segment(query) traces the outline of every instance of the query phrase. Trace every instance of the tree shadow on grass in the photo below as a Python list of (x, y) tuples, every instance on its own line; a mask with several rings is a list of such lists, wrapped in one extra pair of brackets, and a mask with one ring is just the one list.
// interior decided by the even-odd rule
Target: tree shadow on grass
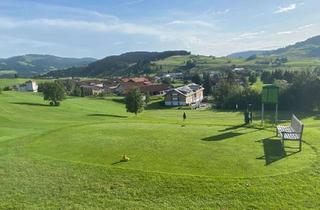
[(153, 110), (168, 109), (172, 109), (172, 107), (165, 106), (164, 102), (162, 101), (153, 101), (155, 102), (150, 102), (145, 108), (145, 110)]
[(243, 124), (239, 124), (241, 125), (236, 125), (225, 128), (226, 129), (219, 130), (219, 132), (223, 132), (227, 131), (236, 130), (241, 131), (239, 130), (253, 129), (258, 131), (261, 130), (270, 130), (266, 127), (261, 127), (260, 125), (254, 124), (247, 124), (249, 125)]
[(233, 130), (235, 130), (241, 128), (246, 128), (244, 126), (246, 125), (244, 124), (240, 124), (242, 125), (237, 125), (225, 128), (226, 129), (219, 130), (219, 132), (223, 132)]
[(112, 98), (111, 100), (114, 102), (118, 103), (125, 104), (125, 99), (123, 98)]
[(11, 102), (11, 104), (23, 105), (32, 106), (43, 106), (47, 107), (51, 105), (47, 104), (38, 103), (26, 102)]
[(110, 165), (117, 165), (122, 163), (126, 163), (128, 161), (121, 160), (119, 161), (114, 162)]
[(286, 151), (285, 148), (282, 143), (281, 140), (270, 137), (265, 139), (259, 140), (260, 143), (261, 141), (263, 145), (264, 155), (260, 157), (255, 158), (261, 160), (265, 160), (265, 165), (267, 166), (277, 161), (292, 155), (298, 153), (298, 151)]
[(314, 116), (314, 120), (320, 120), (320, 114), (318, 114)]
[(225, 140), (231, 138), (232, 138), (245, 134), (245, 133), (229, 132), (225, 133), (224, 133), (217, 135), (204, 138), (203, 138), (200, 140), (207, 141), (220, 141)]
[(128, 118), (128, 116), (117, 115), (109, 114), (89, 114), (86, 116), (93, 117), (107, 117), (122, 118)]
[[(212, 136), (201, 139), (201, 140), (206, 141), (219, 141), (228, 139), (233, 138), (238, 136), (247, 134), (257, 132), (263, 129), (254, 127), (255, 126), (249, 125), (248, 126), (242, 125), (236, 125), (238, 126), (234, 126), (218, 131), (221, 132), (227, 131), (232, 130), (234, 130), (229, 132), (228, 132)], [(244, 131), (242, 130), (248, 130), (246, 129), (251, 129), (247, 132), (243, 132)], [(238, 131), (243, 131), (241, 132)], [(239, 129), (240, 128), (242, 129)]]

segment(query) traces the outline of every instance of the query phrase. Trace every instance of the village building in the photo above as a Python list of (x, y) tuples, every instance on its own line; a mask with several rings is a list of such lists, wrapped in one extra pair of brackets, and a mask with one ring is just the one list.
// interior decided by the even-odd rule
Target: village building
[(163, 75), (162, 78), (166, 78), (177, 79), (183, 79), (184, 76), (183, 73), (179, 72), (175, 73), (168, 73)]
[(232, 70), (234, 72), (240, 72), (245, 70), (246, 69), (241, 67), (237, 67)]
[(100, 95), (105, 92), (106, 87), (105, 86), (105, 81), (97, 80), (85, 80), (81, 81), (78, 81), (77, 84), (80, 88), (82, 92), (82, 95), (87, 96), (96, 96)]
[(147, 86), (152, 84), (152, 82), (148, 79), (144, 77), (136, 77), (134, 78), (122, 78), (120, 81), (120, 83), (115, 90), (116, 93), (120, 95), (126, 95), (129, 91), (133, 89), (142, 87), (143, 86)]
[(26, 82), (25, 83), (18, 86), (18, 91), (27, 92), (38, 92), (38, 86), (36, 82), (32, 80), (30, 80)]
[(164, 95), (169, 89), (170, 91), (170, 86), (165, 84), (157, 84), (153, 83), (148, 79), (144, 77), (137, 77), (133, 78), (122, 78), (120, 83), (115, 90), (116, 93), (120, 95), (125, 95), (131, 90), (136, 88), (140, 90), (144, 95), (154, 96), (155, 95)]
[(170, 89), (170, 86), (166, 84), (150, 84), (152, 85), (143, 86), (139, 87), (140, 90), (143, 94), (151, 96), (160, 95), (165, 95), (167, 91), (171, 90)]
[(178, 88), (172, 89), (166, 93), (165, 98), (165, 105), (168, 106), (177, 106), (196, 105), (200, 105), (203, 99), (203, 92), (204, 88), (201, 86), (193, 83), (193, 84), (186, 85)]
[(81, 85), (80, 87), (83, 95), (86, 96), (97, 96), (103, 93), (104, 91), (103, 87), (96, 86), (90, 85)]
[(132, 78), (122, 78), (121, 81), (123, 83), (147, 83), (151, 84), (151, 82), (148, 78), (142, 77), (134, 77)]

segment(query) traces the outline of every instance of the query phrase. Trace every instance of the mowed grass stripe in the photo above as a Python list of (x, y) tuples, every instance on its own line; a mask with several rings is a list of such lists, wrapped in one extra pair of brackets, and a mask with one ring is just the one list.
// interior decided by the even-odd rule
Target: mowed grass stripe
[[(296, 148), (285, 148), (285, 156), (279, 148), (278, 138), (273, 138), (274, 130), (270, 128), (263, 129), (239, 127), (243, 121), (241, 112), (186, 111), (188, 116), (186, 122), (182, 121), (182, 110), (148, 110), (137, 116), (126, 113), (124, 105), (113, 98), (100, 99), (86, 98), (69, 98), (59, 107), (41, 106), (44, 102), (39, 94), (4, 92), (0, 96), (0, 134), (3, 139), (0, 143), (0, 209), (104, 209), (108, 208), (119, 209), (170, 209), (202, 209), (316, 209), (319, 205), (320, 186), (319, 131), (320, 121), (317, 114), (307, 115), (301, 117), (306, 127), (302, 152), (289, 155)], [(130, 162), (111, 165), (119, 160), (125, 151), (131, 158)], [(298, 146), (293, 142), (286, 145), (292, 147)], [(269, 153), (269, 158), (262, 157)]]

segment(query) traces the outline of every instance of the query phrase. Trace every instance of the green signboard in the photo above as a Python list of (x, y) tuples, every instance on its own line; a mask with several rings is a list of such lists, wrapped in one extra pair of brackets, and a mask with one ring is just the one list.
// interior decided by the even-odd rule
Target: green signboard
[(278, 102), (279, 88), (277, 86), (271, 85), (267, 85), (269, 86), (264, 86), (262, 92), (262, 103), (269, 104), (278, 104)]

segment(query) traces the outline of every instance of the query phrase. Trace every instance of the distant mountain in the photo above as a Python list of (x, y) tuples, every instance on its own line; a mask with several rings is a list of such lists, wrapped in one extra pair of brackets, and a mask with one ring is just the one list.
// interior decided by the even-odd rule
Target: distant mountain
[(16, 72), (19, 76), (23, 76), (27, 77), (41, 74), (46, 73), (53, 70), (63, 69), (73, 67), (85, 66), (92, 62), (97, 60), (93, 58), (66, 58), (49, 55), (29, 54), (27, 55), (17, 56), (4, 59), (0, 59), (0, 72), (6, 70), (6, 71), (10, 70), (12, 72)]
[(235, 58), (247, 58), (253, 55), (262, 56), (269, 56), (286, 57), (292, 60), (306, 59), (311, 58), (320, 58), (320, 36), (316, 36), (311, 38), (310, 38), (305, 41), (299, 42), (295, 44), (282, 48), (274, 50), (266, 51), (247, 51), (235, 53), (228, 55), (228, 57)]
[(263, 55), (268, 52), (266, 51), (260, 50), (262, 51), (256, 50), (258, 51), (249, 51), (239, 52), (233, 53), (227, 56), (227, 57), (234, 58), (249, 58), (249, 57), (254, 55), (259, 56)]
[(71, 76), (84, 77), (91, 77), (114, 76), (118, 76), (139, 74), (150, 73), (152, 70), (152, 64), (151, 62), (167, 58), (173, 56), (177, 56), (190, 55), (190, 52), (184, 51), (166, 51), (162, 52), (133, 52), (125, 53), (120, 55), (110, 56), (92, 63), (91, 63), (86, 67), (70, 68), (65, 70), (51, 71), (44, 76), (59, 77), (67, 77)]
[(272, 56), (276, 56), (287, 57), (291, 59), (297, 59), (316, 58), (320, 58), (320, 35), (308, 39), (305, 41), (299, 42), (293, 45), (290, 45), (286, 47), (271, 51), (268, 52), (267, 55)]

